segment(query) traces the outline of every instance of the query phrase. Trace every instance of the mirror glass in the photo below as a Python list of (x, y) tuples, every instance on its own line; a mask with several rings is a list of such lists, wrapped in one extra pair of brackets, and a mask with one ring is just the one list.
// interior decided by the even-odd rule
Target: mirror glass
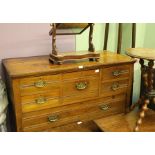
[(89, 27), (89, 24), (87, 23), (56, 23), (56, 35), (71, 35), (80, 34), (84, 31)]

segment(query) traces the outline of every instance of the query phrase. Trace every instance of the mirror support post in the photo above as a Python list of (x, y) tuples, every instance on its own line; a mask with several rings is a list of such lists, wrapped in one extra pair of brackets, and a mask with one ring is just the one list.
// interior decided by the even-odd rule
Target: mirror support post
[(90, 27), (89, 36), (89, 47), (88, 51), (90, 52), (94, 52), (95, 50), (92, 40), (93, 38), (93, 30), (94, 24), (93, 23), (89, 23)]
[(53, 31), (52, 38), (52, 54), (57, 55), (56, 42), (56, 23), (53, 23), (52, 26)]

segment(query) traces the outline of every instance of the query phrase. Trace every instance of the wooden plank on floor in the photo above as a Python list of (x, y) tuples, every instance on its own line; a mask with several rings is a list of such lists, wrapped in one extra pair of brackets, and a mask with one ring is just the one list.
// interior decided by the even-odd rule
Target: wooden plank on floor
[[(101, 118), (97, 120), (94, 121), (101, 130), (107, 132), (132, 132), (135, 126), (138, 116), (138, 111), (136, 110), (126, 114), (119, 114), (112, 116), (107, 117), (105, 118)], [(140, 127), (140, 131), (143, 132), (155, 132), (155, 111), (153, 111), (149, 109), (147, 112), (142, 124)]]

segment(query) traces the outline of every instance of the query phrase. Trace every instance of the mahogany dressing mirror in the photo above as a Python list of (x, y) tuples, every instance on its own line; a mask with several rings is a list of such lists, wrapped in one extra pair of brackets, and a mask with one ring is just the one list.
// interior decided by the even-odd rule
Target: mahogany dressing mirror
[[(92, 41), (93, 37), (93, 31), (94, 23), (52, 23), (51, 25), (51, 29), (49, 33), (50, 36), (52, 36), (52, 53), (50, 55), (50, 59), (49, 57), (50, 62), (54, 63), (55, 64), (61, 64), (65, 61), (70, 60), (87, 59), (90, 61), (97, 61), (99, 58), (100, 53), (95, 53), (95, 49)], [(59, 35), (79, 35), (83, 33), (86, 29), (89, 29), (89, 35), (88, 42), (89, 46), (87, 52), (88, 53), (83, 53), (79, 54), (75, 52), (74, 53), (74, 54), (69, 53), (67, 54), (59, 54), (59, 52), (56, 47), (56, 36)]]

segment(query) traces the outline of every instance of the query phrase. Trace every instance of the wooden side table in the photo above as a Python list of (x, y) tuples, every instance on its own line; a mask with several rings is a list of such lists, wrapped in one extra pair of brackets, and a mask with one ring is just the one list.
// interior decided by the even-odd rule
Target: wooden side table
[[(139, 117), (136, 123), (136, 127), (135, 127), (134, 131), (139, 131), (139, 127), (142, 123), (142, 120), (145, 116), (145, 112), (146, 112), (148, 108), (150, 108), (154, 109), (155, 105), (155, 68), (153, 68), (155, 59), (155, 49), (141, 48), (130, 48), (126, 50), (128, 55), (134, 58), (137, 58), (141, 59), (139, 60), (141, 67), (141, 93), (140, 98), (136, 104), (134, 105), (132, 105), (131, 109), (132, 109), (137, 105), (139, 105), (141, 110), (140, 111)], [(148, 65), (144, 64), (144, 60), (148, 61)]]

